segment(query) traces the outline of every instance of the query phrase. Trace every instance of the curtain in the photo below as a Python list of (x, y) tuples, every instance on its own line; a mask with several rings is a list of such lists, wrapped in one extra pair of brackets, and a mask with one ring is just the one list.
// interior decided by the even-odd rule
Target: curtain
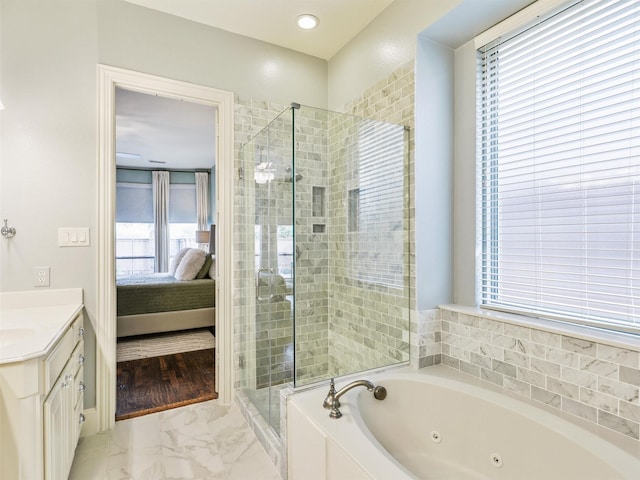
[(153, 204), (155, 231), (155, 255), (156, 259), (155, 272), (167, 272), (169, 264), (169, 225), (168, 221), (169, 207), (169, 196), (170, 176), (168, 171), (152, 171)]
[(207, 172), (195, 172), (196, 196), (196, 201), (197, 227), (198, 230), (202, 230), (209, 231), (208, 218), (209, 192), (209, 176)]

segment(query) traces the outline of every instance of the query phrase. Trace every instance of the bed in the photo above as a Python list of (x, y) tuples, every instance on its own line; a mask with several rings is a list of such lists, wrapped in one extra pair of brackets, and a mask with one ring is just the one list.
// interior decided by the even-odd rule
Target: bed
[(117, 296), (117, 337), (124, 337), (215, 326), (215, 293), (216, 281), (208, 275), (204, 278), (192, 279), (178, 279), (171, 273), (155, 273), (142, 275), (118, 278), (116, 282)]
[(168, 273), (158, 273), (139, 276), (117, 279), (117, 336), (121, 337), (181, 330), (204, 327), (211, 327), (215, 325), (215, 280), (210, 278), (187, 280), (178, 280)]

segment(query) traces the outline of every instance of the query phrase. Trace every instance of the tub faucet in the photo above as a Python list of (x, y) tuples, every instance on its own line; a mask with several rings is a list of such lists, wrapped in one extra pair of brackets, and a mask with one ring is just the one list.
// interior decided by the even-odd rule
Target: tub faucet
[(323, 402), (323, 407), (328, 410), (330, 410), (329, 416), (335, 419), (340, 418), (342, 414), (339, 409), (340, 405), (339, 399), (343, 394), (352, 389), (359, 386), (365, 387), (368, 391), (373, 392), (374, 398), (381, 400), (385, 399), (387, 393), (385, 387), (381, 386), (375, 386), (372, 382), (365, 380), (358, 380), (350, 383), (336, 392), (334, 378), (331, 378), (329, 391)]

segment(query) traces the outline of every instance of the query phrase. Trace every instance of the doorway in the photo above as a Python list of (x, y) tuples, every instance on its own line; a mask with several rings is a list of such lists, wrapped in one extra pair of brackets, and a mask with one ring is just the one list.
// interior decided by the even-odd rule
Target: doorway
[[(116, 86), (115, 97), (116, 163), (116, 240), (117, 350), (116, 421), (218, 398), (215, 389), (215, 274), (212, 265), (216, 248), (208, 238), (215, 215), (215, 201), (216, 107), (206, 104), (123, 89)], [(189, 258), (180, 259), (183, 253), (189, 253)]]
[(98, 181), (98, 313), (96, 323), (96, 428), (100, 432), (112, 428), (115, 422), (116, 354), (116, 335), (115, 244), (114, 240), (115, 208), (115, 87), (198, 103), (215, 107), (218, 115), (216, 125), (217, 136), (216, 147), (217, 168), (216, 177), (216, 240), (216, 338), (215, 342), (216, 360), (216, 390), (222, 403), (229, 404), (233, 394), (232, 332), (233, 316), (232, 289), (233, 285), (233, 265), (232, 231), (233, 205), (233, 93), (103, 65), (98, 65), (98, 134), (99, 156)]

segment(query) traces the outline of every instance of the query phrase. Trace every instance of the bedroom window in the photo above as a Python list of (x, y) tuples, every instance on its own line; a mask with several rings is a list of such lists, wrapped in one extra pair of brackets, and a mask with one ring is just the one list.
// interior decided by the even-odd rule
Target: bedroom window
[(479, 177), (482, 259), (480, 287), (483, 306), (640, 334), (640, 28), (640, 3), (632, 0), (585, 0), (538, 20), (536, 24), (479, 49)]
[(127, 276), (153, 273), (155, 269), (154, 242), (154, 227), (153, 223), (129, 223), (117, 222), (116, 227), (116, 276)]
[[(126, 276), (153, 273), (158, 263), (155, 257), (153, 194), (151, 179), (151, 171), (137, 170), (117, 169), (116, 198), (116, 270), (118, 276)], [(197, 213), (196, 188), (193, 172), (171, 172), (171, 182), (169, 186), (169, 210), (168, 214), (169, 246), (169, 263), (175, 254), (182, 248), (197, 248), (195, 241), (195, 233), (197, 229)]]
[(152, 273), (155, 268), (154, 237), (152, 194), (151, 183), (142, 183), (146, 178), (137, 178), (133, 181), (117, 181), (116, 186), (116, 272), (116, 276), (125, 276)]
[(196, 187), (194, 183), (182, 184), (171, 183), (170, 187), (169, 206), (169, 264), (180, 248), (196, 248), (195, 237), (195, 232), (197, 228), (196, 199)]

